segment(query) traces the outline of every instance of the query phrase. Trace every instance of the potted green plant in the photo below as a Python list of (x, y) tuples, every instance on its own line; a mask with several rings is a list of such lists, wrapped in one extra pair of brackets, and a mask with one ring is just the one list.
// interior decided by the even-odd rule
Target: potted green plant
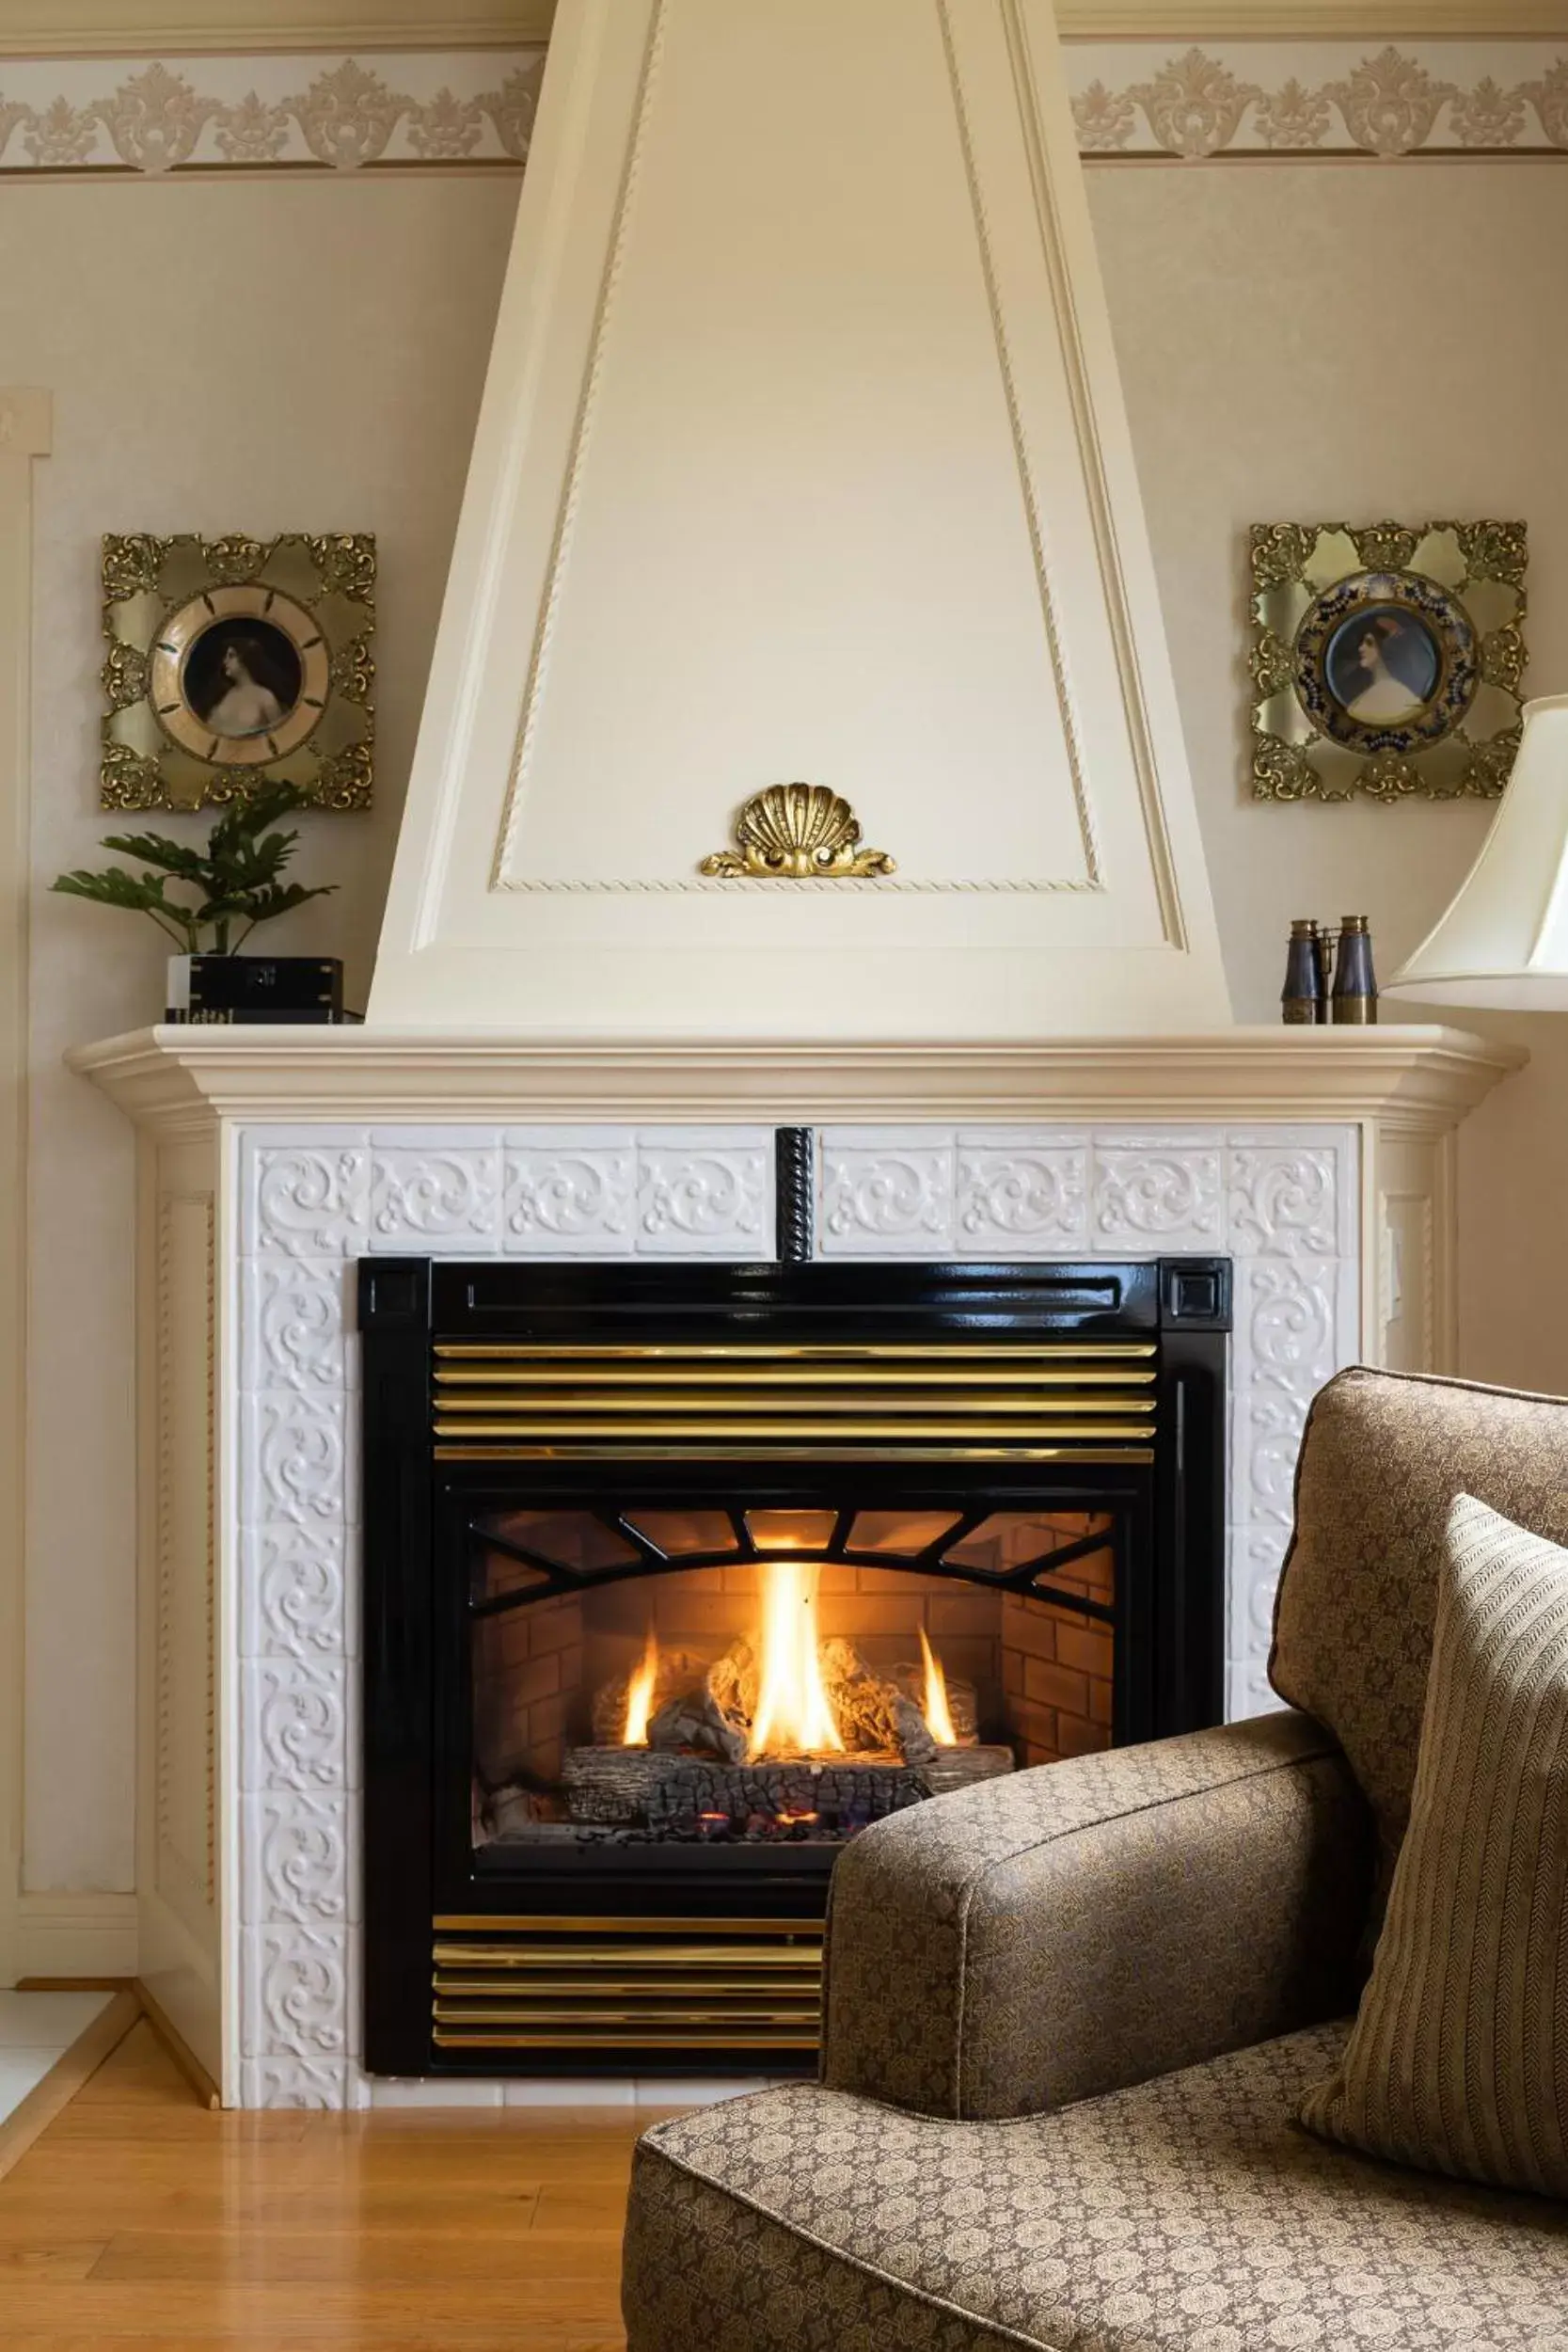
[(338, 960), (242, 956), (240, 951), (257, 927), (336, 889), (337, 885), (309, 886), (280, 879), (299, 842), (297, 831), (274, 830), (278, 819), (302, 805), (303, 796), (293, 785), (279, 782), (232, 803), (215, 823), (203, 848), (152, 834), (107, 836), (102, 846), (140, 863), (139, 874), (119, 866), (61, 874), (52, 890), (148, 915), (182, 950), (168, 959), (167, 1017), (172, 1020), (320, 1022), (341, 1018), (341, 966)]

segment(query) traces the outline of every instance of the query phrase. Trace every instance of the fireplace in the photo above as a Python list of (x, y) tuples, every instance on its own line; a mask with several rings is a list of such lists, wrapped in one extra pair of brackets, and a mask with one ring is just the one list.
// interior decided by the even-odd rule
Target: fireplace
[(1230, 1268), (1223, 1259), (1072, 1264), (528, 1264), (373, 1258), (359, 1266), (364, 1360), (366, 2063), (388, 2074), (781, 2073), (815, 2058), (827, 1877), (841, 1847), (886, 1815), (987, 1778), (1219, 1719), (1223, 1648), (1223, 1433)]

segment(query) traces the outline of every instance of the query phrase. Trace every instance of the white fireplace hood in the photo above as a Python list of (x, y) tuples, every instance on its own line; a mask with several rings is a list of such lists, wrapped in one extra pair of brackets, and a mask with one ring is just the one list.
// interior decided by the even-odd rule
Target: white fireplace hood
[[(370, 1002), (372, 1024), (643, 1037), (1002, 1039), (1190, 1031), (1225, 1024), (1229, 1011), (1141, 510), (1048, 0), (561, 0)], [(801, 780), (841, 797), (893, 870), (793, 879), (704, 873), (753, 794)]]

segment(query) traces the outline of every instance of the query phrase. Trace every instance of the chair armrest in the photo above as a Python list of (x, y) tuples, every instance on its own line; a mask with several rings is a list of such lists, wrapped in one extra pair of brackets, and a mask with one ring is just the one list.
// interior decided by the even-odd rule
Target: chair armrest
[(1371, 1818), (1335, 1741), (1311, 1717), (1282, 1712), (1217, 1729), (1025, 1771), (909, 1808), (863, 1834), (839, 1858), (830, 1896), (823, 2077), (828, 2085), (933, 2115), (979, 2121), (1049, 2109), (1250, 2044), (1353, 2008), (1371, 1867)]

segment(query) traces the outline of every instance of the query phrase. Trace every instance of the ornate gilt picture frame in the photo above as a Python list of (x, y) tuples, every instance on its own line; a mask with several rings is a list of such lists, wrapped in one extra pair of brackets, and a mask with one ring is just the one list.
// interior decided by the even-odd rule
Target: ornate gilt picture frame
[(1482, 521), (1370, 525), (1277, 523), (1253, 525), (1250, 534), (1252, 791), (1258, 800), (1344, 802), (1359, 793), (1380, 801), (1501, 796), (1519, 740), (1525, 647), (1527, 532), (1523, 522)]
[(375, 541), (370, 533), (283, 533), (264, 541), (237, 532), (212, 539), (190, 533), (163, 536), (107, 534), (103, 541), (103, 630), (106, 640), (100, 804), (112, 810), (199, 809), (287, 780), (320, 808), (353, 812), (370, 807), (373, 787)]

